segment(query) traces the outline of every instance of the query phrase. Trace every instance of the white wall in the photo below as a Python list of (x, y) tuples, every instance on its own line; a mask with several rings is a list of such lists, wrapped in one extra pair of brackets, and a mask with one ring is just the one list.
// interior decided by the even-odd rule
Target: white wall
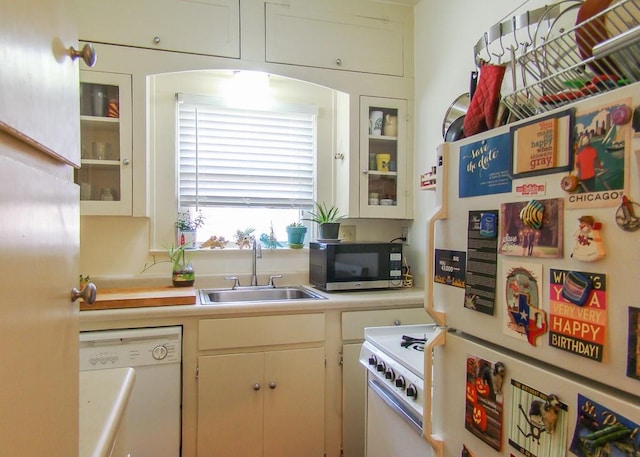
[[(476, 70), (473, 47), (490, 27), (520, 13), (542, 6), (545, 2), (538, 0), (517, 1), (507, 0), (488, 0), (481, 2), (465, 0), (420, 0), (414, 9), (415, 87), (415, 180), (419, 184), (419, 176), (435, 164), (435, 152), (438, 145), (443, 142), (442, 127), (444, 116), (451, 103), (460, 95), (469, 91), (470, 72)], [(415, 199), (416, 203), (415, 217), (411, 230), (412, 248), (421, 253), (426, 252), (425, 230), (427, 217), (434, 208), (435, 196), (431, 191), (418, 191)], [(425, 262), (433, 260), (424, 257), (425, 261), (418, 262), (412, 267), (416, 283), (424, 286)]]

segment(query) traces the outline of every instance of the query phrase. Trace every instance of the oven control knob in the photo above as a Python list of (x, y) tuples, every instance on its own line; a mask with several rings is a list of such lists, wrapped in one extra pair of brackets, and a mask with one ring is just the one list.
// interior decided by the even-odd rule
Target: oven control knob
[(417, 399), (418, 394), (416, 386), (413, 384), (409, 384), (409, 385), (406, 389), (406, 394), (408, 397), (412, 397), (414, 400)]
[(404, 389), (406, 385), (406, 383), (405, 378), (401, 375), (397, 377), (395, 381), (395, 386), (399, 388)]
[(371, 366), (373, 366), (377, 365), (377, 359), (375, 355), (371, 355), (368, 359), (368, 364)]
[(163, 345), (158, 345), (152, 349), (152, 355), (155, 360), (162, 360), (166, 358), (167, 354), (167, 348)]
[(376, 366), (376, 370), (379, 372), (384, 372), (386, 368), (385, 364), (383, 361), (379, 361), (377, 365)]
[(385, 378), (393, 382), (395, 379), (395, 373), (392, 368), (388, 368), (385, 373)]

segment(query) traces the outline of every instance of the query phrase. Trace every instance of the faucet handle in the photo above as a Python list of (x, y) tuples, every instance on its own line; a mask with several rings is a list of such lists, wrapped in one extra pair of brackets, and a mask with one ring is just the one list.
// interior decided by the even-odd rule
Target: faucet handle
[(269, 277), (269, 281), (268, 285), (274, 288), (276, 287), (275, 282), (274, 284), (274, 279), (284, 278), (283, 277), (282, 275), (272, 275)]
[(227, 276), (223, 279), (228, 280), (233, 280), (234, 282), (232, 289), (236, 289), (236, 288), (240, 287), (240, 285), (239, 278), (236, 276)]

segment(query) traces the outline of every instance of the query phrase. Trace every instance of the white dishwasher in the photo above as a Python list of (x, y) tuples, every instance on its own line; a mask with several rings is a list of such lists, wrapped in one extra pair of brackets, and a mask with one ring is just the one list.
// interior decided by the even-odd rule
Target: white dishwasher
[(179, 457), (181, 452), (181, 382), (182, 326), (80, 332), (80, 371), (101, 370), (125, 367), (132, 367), (135, 371), (135, 383), (120, 427), (112, 454), (113, 457)]

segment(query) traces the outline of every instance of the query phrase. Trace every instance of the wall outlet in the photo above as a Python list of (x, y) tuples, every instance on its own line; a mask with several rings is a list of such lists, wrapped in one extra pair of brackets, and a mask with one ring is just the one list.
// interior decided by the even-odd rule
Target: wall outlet
[(356, 240), (356, 226), (354, 225), (341, 225), (339, 231), (339, 235), (338, 235), (341, 240), (349, 242), (355, 242)]
[(403, 242), (404, 245), (409, 246), (409, 231), (408, 227), (402, 227), (401, 230), (401, 237), (405, 239)]

